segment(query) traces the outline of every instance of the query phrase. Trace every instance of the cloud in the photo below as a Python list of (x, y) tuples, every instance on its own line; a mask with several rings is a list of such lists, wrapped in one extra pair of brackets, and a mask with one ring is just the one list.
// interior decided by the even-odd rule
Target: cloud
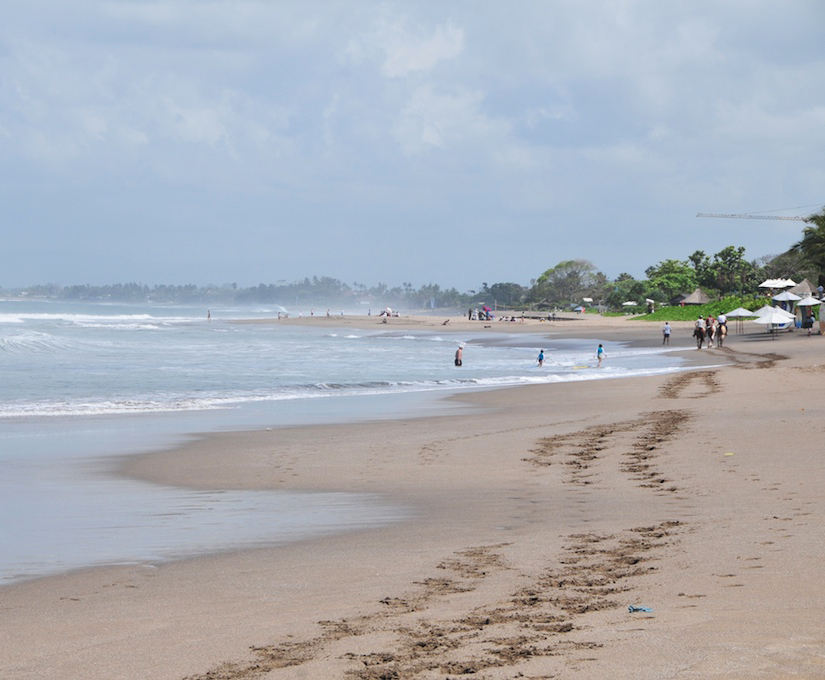
[(506, 134), (508, 126), (504, 123), (490, 119), (482, 111), (483, 93), (466, 90), (448, 92), (437, 92), (431, 84), (425, 84), (416, 88), (412, 93), (408, 102), (401, 112), (395, 130), (399, 142), (406, 153), (417, 153), (433, 147), (441, 149), (471, 141), (483, 144), (490, 136)]
[[(135, 262), (155, 262), (158, 282), (175, 275), (174, 264), (190, 257), (208, 281), (219, 268), (240, 282), (239, 269), (258, 283), (272, 274), (269, 254), (278, 248), (278, 279), (313, 275), (434, 281), (470, 288), (481, 270), (488, 280), (525, 281), (561, 260), (585, 256), (607, 271), (642, 271), (654, 261), (686, 255), (661, 234), (666, 223), (674, 234), (693, 234), (696, 211), (729, 212), (815, 203), (821, 191), (825, 65), (820, 37), (825, 7), (812, 1), (778, 5), (768, 0), (681, 3), (631, 0), (610, 3), (520, 2), (403, 3), (396, 1), (116, 0), (71, 3), (40, 0), (9, 5), (0, 32), (0, 198), (24, 241), (32, 224), (64, 229), (65, 243), (86, 243), (88, 229), (129, 242)], [(12, 279), (53, 280), (48, 267), (60, 267), (67, 282), (94, 270), (102, 255), (87, 259), (80, 249), (71, 257), (23, 258), (0, 254), (0, 268)], [(738, 239), (754, 254), (781, 249), (769, 237), (745, 222), (701, 230), (694, 247), (711, 252)], [(515, 243), (553, 243), (510, 258), (467, 246), (505, 234)], [(135, 240), (135, 234), (182, 250), (160, 256)], [(104, 189), (109, 201), (105, 218), (95, 210)], [(454, 261), (457, 248), (466, 249), (468, 263)], [(390, 249), (400, 254), (390, 263), (380, 255)], [(447, 253), (431, 254), (434, 241)], [(218, 241), (201, 251), (200, 240)], [(335, 251), (323, 256), (319, 242)], [(586, 227), (588, 243), (577, 236)]]
[(377, 32), (377, 43), (386, 55), (381, 71), (387, 76), (393, 78), (406, 76), (412, 73), (431, 70), (442, 61), (454, 59), (461, 54), (464, 48), (464, 35), (462, 30), (451, 25), (437, 26), (429, 35), (419, 36), (411, 35), (406, 29), (406, 23), (384, 23)]

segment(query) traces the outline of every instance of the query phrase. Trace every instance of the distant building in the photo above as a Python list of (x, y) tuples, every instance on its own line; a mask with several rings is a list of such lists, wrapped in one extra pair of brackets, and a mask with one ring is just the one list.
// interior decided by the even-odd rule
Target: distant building
[(800, 297), (817, 296), (818, 292), (816, 287), (806, 278), (799, 283), (789, 289), (790, 292), (800, 296)]
[(697, 288), (690, 294), (680, 294), (673, 298), (670, 302), (671, 305), (700, 305), (705, 304), (711, 301), (711, 298), (699, 288)]

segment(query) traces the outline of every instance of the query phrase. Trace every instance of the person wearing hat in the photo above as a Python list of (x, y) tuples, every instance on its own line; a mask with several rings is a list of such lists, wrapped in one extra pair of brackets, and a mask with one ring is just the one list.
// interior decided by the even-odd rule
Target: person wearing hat
[(455, 366), (459, 366), (459, 367), (463, 365), (463, 344), (460, 344), (457, 349), (455, 355)]

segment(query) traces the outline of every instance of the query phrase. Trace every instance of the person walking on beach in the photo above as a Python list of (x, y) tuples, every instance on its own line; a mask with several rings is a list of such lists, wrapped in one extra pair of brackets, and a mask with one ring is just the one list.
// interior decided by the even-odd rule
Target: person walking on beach
[(596, 355), (596, 357), (598, 361), (598, 367), (601, 367), (602, 362), (605, 357), (606, 359), (606, 355), (603, 348), (602, 344), (599, 344)]
[(456, 351), (455, 356), (455, 366), (459, 367), (463, 365), (463, 345), (459, 345)]
[(669, 322), (665, 322), (663, 329), (663, 345), (669, 345), (669, 343), (671, 332), (671, 328)]
[(537, 359), (538, 365), (539, 367), (543, 366), (544, 358), (544, 351), (545, 350), (541, 349)]

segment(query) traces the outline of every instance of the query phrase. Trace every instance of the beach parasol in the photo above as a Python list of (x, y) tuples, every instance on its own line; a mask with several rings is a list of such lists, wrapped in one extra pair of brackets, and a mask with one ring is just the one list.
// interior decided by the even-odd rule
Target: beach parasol
[(789, 313), (779, 308), (770, 308), (770, 310), (765, 312), (751, 322), (765, 325), (772, 332), (776, 330), (785, 328), (790, 324), (795, 322), (795, 317)]
[[(785, 321), (795, 320), (795, 316), (791, 313), (779, 307), (770, 307), (761, 309), (758, 318), (754, 321), (758, 321), (764, 319), (781, 319)], [(774, 323), (778, 323), (777, 321), (773, 321)]]
[(769, 288), (773, 289), (786, 288), (796, 285), (796, 283), (790, 279), (768, 279), (758, 285), (759, 288)]
[(737, 320), (737, 331), (740, 335), (743, 331), (743, 323), (742, 319), (748, 317), (754, 317), (759, 315), (743, 307), (739, 307), (725, 314), (728, 319), (732, 318)]
[(634, 301), (627, 301), (623, 303), (622, 302), (622, 306), (626, 306), (627, 307), (631, 306), (635, 306), (638, 304)]
[(822, 301), (810, 296), (803, 298), (796, 302), (797, 306), (813, 306), (822, 304)]
[(784, 316), (788, 319), (794, 319), (795, 317), (793, 314), (779, 307), (775, 307), (770, 305), (765, 305), (755, 312), (756, 316), (760, 317), (776, 312)]
[(801, 297), (795, 294), (788, 291), (783, 291), (783, 292), (773, 297), (774, 300), (779, 301), (785, 302), (790, 301), (796, 301), (801, 299)]

